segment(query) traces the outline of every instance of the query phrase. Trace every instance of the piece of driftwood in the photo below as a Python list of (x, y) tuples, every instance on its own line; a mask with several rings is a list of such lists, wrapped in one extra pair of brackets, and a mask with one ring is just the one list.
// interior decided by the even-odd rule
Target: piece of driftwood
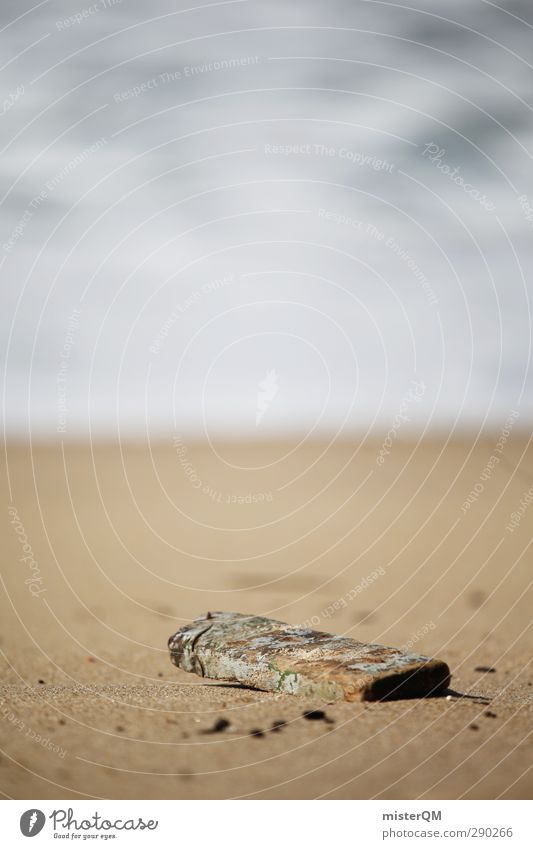
[(365, 701), (399, 698), (412, 698), (437, 694), (449, 687), (450, 670), (444, 662), (393, 648), (370, 644), (257, 616), (226, 612), (212, 612), (200, 617), (179, 629), (168, 641), (172, 663), (184, 670), (208, 678), (238, 682), (262, 690), (322, 698), (328, 700)]

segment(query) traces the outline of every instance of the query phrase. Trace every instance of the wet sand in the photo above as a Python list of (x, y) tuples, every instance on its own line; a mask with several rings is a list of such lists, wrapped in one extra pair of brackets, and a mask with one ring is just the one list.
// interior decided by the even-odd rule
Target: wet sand
[[(183, 440), (144, 444), (9, 444), (2, 486), (3, 514), (0, 727), (0, 789), (7, 798), (530, 798), (533, 788), (532, 551), (533, 503), (521, 513), (520, 502), (532, 484), (533, 450), (515, 427), (499, 451), (497, 433), (479, 439), (396, 441), (379, 466), (381, 440), (335, 443), (197, 444)], [(172, 667), (166, 645), (169, 635), (187, 620), (210, 609), (258, 613), (294, 623), (311, 620), (317, 628), (371, 642), (404, 647), (448, 661), (453, 673), (451, 698), (360, 704), (328, 704), (207, 681)], [(328, 720), (304, 718), (305, 710), (324, 709)], [(230, 723), (223, 731), (208, 733), (220, 718)]]

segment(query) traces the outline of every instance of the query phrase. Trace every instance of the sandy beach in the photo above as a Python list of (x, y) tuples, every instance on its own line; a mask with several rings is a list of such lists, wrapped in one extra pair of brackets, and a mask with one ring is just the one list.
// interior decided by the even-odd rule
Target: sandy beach
[[(498, 431), (478, 439), (395, 441), (385, 454), (382, 440), (200, 444), (176, 438), (153, 444), (8, 444), (2, 483), (3, 534), (0, 721), (0, 788), (5, 798), (361, 798), (431, 799), (530, 798), (533, 788), (533, 710), (531, 548), (533, 450), (513, 422), (505, 438)], [(207, 610), (230, 610), (260, 614), (384, 645), (403, 646), (447, 661), (453, 673), (451, 697), (366, 704), (325, 704), (202, 679), (171, 666), (166, 639), (181, 625)], [(306, 719), (308, 709), (324, 710), (326, 719)], [(221, 718), (230, 723), (223, 731), (212, 730)]]

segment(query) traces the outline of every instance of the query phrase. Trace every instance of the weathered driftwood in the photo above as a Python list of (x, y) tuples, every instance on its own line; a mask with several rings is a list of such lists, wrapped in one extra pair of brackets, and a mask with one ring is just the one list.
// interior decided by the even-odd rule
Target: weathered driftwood
[(264, 617), (225, 612), (213, 612), (200, 617), (177, 631), (168, 641), (172, 663), (184, 670), (205, 677), (238, 682), (262, 690), (323, 698), (327, 700), (340, 699), (355, 701), (421, 697), (442, 692), (450, 683), (450, 670), (444, 662), (386, 647), (371, 644), (291, 625)]

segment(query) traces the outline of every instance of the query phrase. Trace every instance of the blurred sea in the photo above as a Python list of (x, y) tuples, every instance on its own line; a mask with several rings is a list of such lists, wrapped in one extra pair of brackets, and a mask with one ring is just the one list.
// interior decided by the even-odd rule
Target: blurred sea
[(265, 437), (291, 435), (358, 434), (367, 430), (444, 431), (501, 427), (514, 409), (521, 427), (530, 427), (533, 411), (530, 302), (533, 274), (533, 7), (530, 2), (373, 2), (250, 0), (206, 4), (99, 0), (95, 3), (3, 1), (0, 12), (1, 76), (0, 336), (5, 355), (4, 405), (7, 433), (18, 436), (159, 435)]

